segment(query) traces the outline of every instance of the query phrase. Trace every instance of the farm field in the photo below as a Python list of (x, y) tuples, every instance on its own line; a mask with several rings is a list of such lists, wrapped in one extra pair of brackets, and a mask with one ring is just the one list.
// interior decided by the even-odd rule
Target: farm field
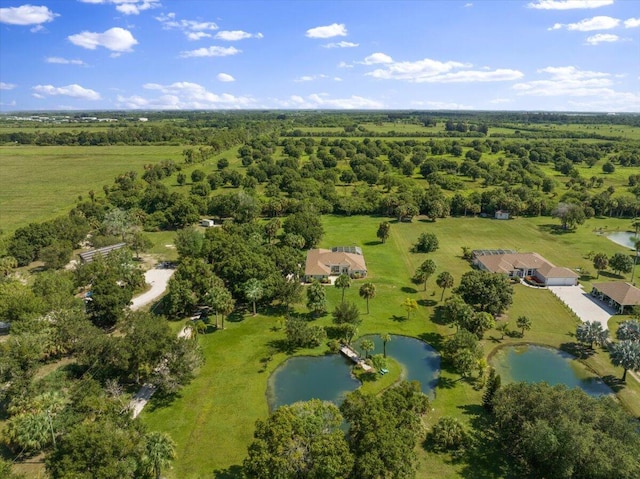
[(61, 215), (65, 215), (73, 206), (79, 194), (86, 198), (89, 191), (94, 190), (97, 194), (102, 195), (102, 186), (112, 184), (115, 177), (128, 171), (136, 171), (142, 173), (144, 165), (157, 163), (163, 160), (180, 161), (184, 147), (178, 146), (0, 146), (0, 228), (6, 233), (32, 222), (39, 222)]
[[(438, 271), (450, 271), (458, 283), (461, 275), (471, 268), (460, 256), (462, 245), (474, 248), (511, 248), (523, 251), (537, 251), (557, 264), (572, 267), (589, 265), (582, 255), (592, 249), (613, 252), (623, 250), (592, 231), (599, 228), (624, 229), (627, 222), (617, 220), (590, 220), (574, 233), (556, 236), (545, 228), (550, 219), (520, 219), (506, 222), (484, 219), (446, 219), (435, 222), (393, 223), (387, 244), (381, 244), (374, 235), (381, 218), (369, 217), (330, 217), (324, 217), (325, 233), (321, 246), (328, 247), (341, 244), (361, 244), (371, 274), (368, 278), (377, 286), (376, 296), (371, 302), (371, 314), (364, 314), (364, 302), (358, 295), (358, 280), (346, 292), (346, 299), (359, 305), (364, 316), (359, 335), (385, 333), (402, 334), (420, 338), (437, 347), (455, 330), (435, 323), (434, 316), (441, 294), (433, 278), (429, 280), (426, 293), (409, 281), (415, 269), (427, 256), (410, 252), (410, 247), (421, 232), (434, 232), (440, 239), (440, 249), (429, 255), (437, 264)], [(265, 395), (269, 374), (288, 357), (277, 349), (278, 340), (283, 339), (282, 318), (276, 314), (252, 316), (248, 314), (228, 322), (225, 330), (199, 337), (207, 359), (198, 377), (170, 404), (156, 403), (143, 412), (142, 418), (151, 428), (169, 432), (178, 444), (178, 457), (170, 474), (174, 478), (236, 477), (252, 436), (255, 420), (266, 417), (268, 410)], [(578, 320), (548, 291), (516, 286), (513, 305), (507, 314), (513, 329), (515, 317), (524, 314), (532, 318), (533, 326), (523, 339), (506, 337), (502, 341), (497, 331), (486, 332), (483, 344), (486, 355), (499, 346), (523, 341), (550, 345), (556, 347), (571, 341)], [(434, 410), (426, 418), (427, 426), (443, 415), (453, 415), (468, 423), (479, 415), (481, 394), (456, 374), (445, 369), (432, 406)], [(465, 467), (482, 467), (482, 460), (472, 466), (451, 462), (448, 457), (419, 450), (420, 466), (418, 477), (430, 476), (448, 478), (459, 477)], [(629, 379), (627, 386), (619, 394), (621, 400), (636, 416), (640, 416), (640, 386)], [(622, 376), (622, 370), (611, 366), (605, 353), (599, 353), (588, 360), (586, 366), (601, 375)], [(419, 300), (419, 310), (408, 321), (400, 305), (406, 296)], [(330, 311), (340, 300), (340, 290), (329, 286), (327, 292)], [(300, 350), (297, 354), (325, 354), (325, 345), (313, 350)], [(328, 316), (315, 320), (316, 324), (329, 325), (332, 319)]]

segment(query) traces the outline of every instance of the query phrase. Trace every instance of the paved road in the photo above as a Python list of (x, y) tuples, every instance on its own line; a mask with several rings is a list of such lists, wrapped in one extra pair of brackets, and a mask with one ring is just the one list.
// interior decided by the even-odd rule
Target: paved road
[(591, 322), (596, 321), (601, 323), (604, 329), (608, 329), (608, 321), (611, 316), (615, 314), (615, 311), (604, 303), (594, 298), (583, 290), (582, 286), (549, 286), (548, 289), (559, 298), (584, 322)]
[(155, 268), (148, 270), (145, 274), (145, 281), (152, 286), (149, 290), (133, 299), (130, 307), (133, 311), (139, 309), (149, 304), (162, 295), (166, 289), (168, 282), (175, 270), (173, 269), (159, 269)]

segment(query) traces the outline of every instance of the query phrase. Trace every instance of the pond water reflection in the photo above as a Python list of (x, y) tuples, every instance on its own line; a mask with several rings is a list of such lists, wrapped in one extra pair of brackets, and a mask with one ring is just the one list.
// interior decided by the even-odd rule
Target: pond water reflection
[[(305, 401), (316, 398), (340, 404), (346, 395), (360, 386), (360, 382), (350, 373), (353, 363), (338, 354), (317, 357), (303, 356), (288, 359), (274, 371), (268, 382), (267, 397), (270, 409), (273, 410), (281, 406), (299, 401)], [(438, 380), (440, 369), (440, 357), (436, 350), (421, 340), (404, 336), (393, 335), (387, 345), (387, 355), (393, 358), (402, 365), (404, 373), (403, 379), (420, 381), (423, 393), (432, 395)], [(375, 349), (371, 354), (383, 354), (383, 343), (378, 335), (365, 336), (354, 342), (354, 346), (357, 350), (362, 339), (370, 339), (374, 341)]]
[(503, 383), (518, 382), (545, 382), (551, 385), (563, 384), (570, 388), (579, 387), (589, 394), (595, 396), (614, 393), (600, 378), (592, 374), (571, 355), (556, 349), (532, 345), (521, 345), (501, 348), (490, 358), (490, 363), (501, 376)]

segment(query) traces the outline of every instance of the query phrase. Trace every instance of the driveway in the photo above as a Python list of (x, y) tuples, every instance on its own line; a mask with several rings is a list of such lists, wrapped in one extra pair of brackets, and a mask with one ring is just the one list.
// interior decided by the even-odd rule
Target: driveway
[(149, 304), (162, 295), (166, 289), (168, 282), (175, 270), (166, 268), (160, 269), (154, 268), (145, 272), (145, 280), (151, 287), (148, 291), (134, 298), (130, 306), (131, 310), (137, 310)]
[(611, 316), (615, 314), (614, 310), (585, 292), (581, 286), (549, 286), (548, 289), (559, 298), (584, 322), (591, 322), (596, 321), (601, 323), (604, 329), (608, 329), (608, 321)]

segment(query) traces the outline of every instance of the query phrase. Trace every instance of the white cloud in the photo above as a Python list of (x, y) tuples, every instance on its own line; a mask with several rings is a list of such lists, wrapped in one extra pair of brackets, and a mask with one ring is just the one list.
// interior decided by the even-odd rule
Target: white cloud
[(379, 109), (384, 108), (384, 104), (378, 101), (355, 95), (347, 98), (338, 98), (334, 99), (330, 98), (328, 94), (324, 93), (317, 93), (304, 97), (294, 95), (286, 100), (275, 100), (278, 106), (286, 108), (305, 109)]
[(185, 82), (178, 82), (168, 85), (164, 85), (153, 83), (142, 85), (146, 90), (158, 91), (163, 94), (156, 98), (147, 98), (140, 96), (123, 97), (117, 96), (117, 104), (118, 108), (137, 109), (210, 109), (249, 108), (255, 103), (251, 97), (237, 96), (226, 94), (217, 94), (209, 91), (197, 83)]
[(0, 90), (11, 90), (15, 88), (17, 86), (14, 84), (4, 82), (0, 82)]
[(186, 58), (193, 57), (221, 57), (235, 55), (241, 53), (242, 51), (234, 47), (230, 47), (210, 46), (212, 47), (198, 49), (189, 51), (184, 51), (180, 53), (180, 57)]
[(353, 68), (353, 65), (348, 63), (344, 61), (342, 61), (336, 66), (339, 68)]
[[(608, 73), (582, 70), (572, 66), (564, 67), (549, 67), (539, 70), (538, 73), (547, 73), (550, 78), (514, 84), (513, 89), (521, 96), (554, 97), (565, 97), (568, 102), (567, 106), (575, 109), (607, 111), (637, 111), (640, 107), (640, 95), (634, 93), (615, 91), (612, 75)], [(571, 100), (577, 97), (581, 100)]]
[(393, 63), (393, 59), (389, 56), (383, 53), (378, 52), (370, 55), (366, 57), (362, 63), (366, 65), (381, 64), (386, 64)]
[(34, 96), (38, 98), (43, 98), (49, 96), (65, 96), (87, 100), (99, 100), (101, 97), (99, 93), (93, 90), (84, 88), (76, 83), (61, 87), (55, 87), (52, 85), (37, 85), (32, 88), (35, 91)]
[(332, 79), (337, 82), (341, 82), (344, 80), (340, 77), (337, 77), (337, 76)]
[(299, 77), (293, 80), (296, 82), (308, 82), (320, 79), (324, 79), (328, 78), (328, 76), (324, 74), (320, 74), (316, 75), (307, 75)]
[(55, 64), (62, 64), (81, 65), (85, 65), (85, 63), (81, 60), (70, 59), (66, 59), (61, 57), (47, 57), (45, 60), (46, 63)]
[(0, 8), (0, 23), (16, 25), (42, 25), (40, 24), (53, 21), (55, 17), (60, 16), (51, 11), (45, 6), (34, 6), (29, 4), (16, 7)]
[(347, 30), (344, 24), (340, 24), (334, 23), (327, 26), (321, 26), (309, 29), (306, 32), (306, 36), (310, 38), (322, 38), (322, 39), (335, 37), (338, 36), (347, 36)]
[(117, 11), (126, 15), (137, 15), (141, 12), (149, 9), (156, 8), (161, 6), (159, 0), (78, 0), (83, 3), (98, 4), (114, 4)]
[(207, 38), (213, 36), (208, 32), (218, 30), (218, 25), (213, 22), (186, 20), (176, 20), (176, 16), (175, 13), (169, 13), (154, 18), (160, 22), (164, 30), (176, 29), (182, 31), (189, 40), (198, 40), (203, 38)]
[(223, 82), (233, 82), (236, 80), (235, 79), (232, 75), (225, 73), (219, 73), (216, 78), (220, 81)]
[(359, 44), (358, 43), (343, 41), (339, 41), (341, 42), (334, 42), (323, 45), (323, 47), (328, 48), (354, 48), (359, 46)]
[(197, 32), (185, 32), (186, 35), (188, 39), (192, 41), (199, 40), (203, 38), (210, 38), (213, 36), (210, 34), (205, 32), (199, 31)]
[(398, 62), (394, 61), (388, 56), (384, 54), (375, 54), (366, 58), (362, 64), (368, 65), (384, 63), (382, 67), (364, 74), (378, 79), (393, 80), (402, 80), (415, 83), (491, 82), (496, 81), (508, 81), (520, 79), (524, 76), (521, 71), (509, 69), (497, 69), (483, 68), (479, 70), (471, 70), (472, 65), (454, 61), (441, 62), (427, 58), (422, 60)]
[(490, 100), (489, 103), (494, 104), (501, 104), (510, 103), (514, 100), (506, 98), (495, 98), (497, 99)]
[(640, 18), (630, 18), (626, 20), (625, 19), (624, 24), (625, 28), (631, 28), (640, 27)]
[(565, 24), (557, 23), (547, 30), (558, 30), (564, 28), (571, 31), (583, 31), (606, 30), (614, 28), (620, 24), (620, 20), (609, 16), (595, 16), (595, 17), (584, 19), (577, 23)]
[(620, 39), (617, 35), (611, 34), (600, 34), (600, 33), (588, 37), (585, 42), (590, 45), (596, 45), (600, 43), (607, 42), (616, 42)]
[(85, 31), (81, 33), (72, 35), (67, 38), (75, 45), (88, 49), (93, 50), (100, 46), (115, 52), (127, 52), (131, 51), (133, 46), (139, 43), (128, 30), (118, 27), (114, 27), (102, 33), (91, 32)]
[(463, 6), (466, 8), (473, 7), (473, 4), (471, 3), (467, 3)]
[(613, 4), (615, 0), (537, 0), (526, 5), (530, 8), (548, 10), (558, 10), (581, 9), (588, 9), (597, 8)]
[(235, 30), (233, 31), (222, 31), (218, 32), (215, 36), (216, 39), (227, 41), (237, 41), (250, 38), (256, 38), (260, 39), (264, 37), (262, 33), (253, 34), (239, 30)]

